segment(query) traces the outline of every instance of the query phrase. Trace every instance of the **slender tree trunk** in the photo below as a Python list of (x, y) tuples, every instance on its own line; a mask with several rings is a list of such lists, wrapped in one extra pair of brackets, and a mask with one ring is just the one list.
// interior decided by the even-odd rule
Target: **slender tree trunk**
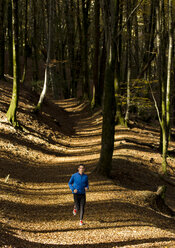
[(170, 129), (169, 125), (170, 103), (170, 78), (171, 74), (172, 54), (172, 12), (171, 7), (172, 9), (172, 4), (170, 0), (169, 3), (169, 44), (168, 55), (167, 76), (167, 80), (165, 80), (165, 68), (164, 70), (165, 64), (165, 44), (163, 40), (163, 37), (165, 37), (165, 25), (164, 6), (164, 2), (162, 1), (157, 1), (156, 11), (157, 23), (157, 49), (158, 53), (157, 64), (158, 77), (160, 85), (161, 91), (161, 116), (160, 125), (161, 129), (160, 136), (160, 145), (162, 153), (162, 169), (164, 174), (166, 174), (167, 170), (167, 161), (168, 141), (169, 129)]
[[(131, 22), (132, 21), (128, 20), (127, 27), (128, 36), (127, 51), (127, 98), (126, 109), (125, 120), (126, 126), (129, 120), (130, 105), (131, 99), (130, 89), (131, 79)], [(130, 0), (127, 0), (127, 19), (128, 19), (131, 8), (130, 4)]]
[(169, 16), (168, 20), (169, 20), (168, 24), (169, 28), (169, 39), (168, 56), (167, 75), (167, 84), (163, 83), (162, 84), (162, 99), (163, 97), (162, 106), (162, 134), (163, 138), (162, 143), (163, 143), (162, 152), (162, 157), (163, 159), (162, 164), (163, 172), (166, 173), (167, 169), (167, 156), (169, 140), (170, 128), (170, 99), (171, 79), (171, 75), (172, 55), (172, 0), (169, 0), (168, 16)]
[[(154, 45), (155, 36), (156, 26), (156, 20), (155, 1), (151, 1), (151, 7), (150, 22), (150, 27), (149, 31), (150, 35), (149, 44), (149, 55), (147, 63), (148, 65), (150, 60), (151, 62), (153, 57), (154, 58), (155, 55), (154, 55), (153, 51), (155, 50)], [(150, 76), (152, 74), (151, 71), (151, 66), (149, 66), (149, 72)]]
[[(77, 53), (77, 59), (78, 57), (77, 64), (77, 69), (78, 67), (77, 74), (78, 74), (77, 77), (79, 80), (80, 81), (82, 82), (83, 76), (83, 67), (82, 69), (83, 61), (83, 55), (82, 57), (83, 51), (83, 39), (82, 28), (80, 14), (80, 0), (77, 0), (77, 12), (76, 10), (77, 18), (77, 23), (78, 35), (79, 41), (78, 39), (79, 45)], [(82, 86), (82, 90), (83, 92), (83, 88)]]
[[(157, 66), (157, 72), (158, 80), (160, 87), (160, 103), (159, 101), (160, 117), (162, 113), (161, 101), (162, 103), (162, 91), (161, 87), (162, 83), (162, 57), (161, 40), (161, 24), (160, 9), (159, 0), (157, 0), (156, 3), (156, 28), (157, 36), (156, 34), (157, 56), (156, 60)], [(160, 120), (160, 150), (162, 153), (162, 120)]]
[(76, 52), (75, 40), (76, 36), (75, 32), (76, 27), (75, 26), (75, 4), (73, 0), (71, 0), (70, 7), (71, 12), (70, 19), (71, 35), (71, 37), (70, 35), (72, 41), (71, 42), (70, 50), (71, 64), (71, 93), (72, 97), (77, 97), (77, 80), (76, 76), (75, 61), (75, 50)]
[(8, 3), (8, 71), (9, 75), (13, 76), (13, 49), (12, 34), (12, 5), (11, 0), (9, 0)]
[(99, 87), (98, 83), (99, 75), (99, 50), (100, 32), (99, 20), (100, 14), (100, 2), (99, 0), (95, 0), (95, 4), (94, 8), (95, 13), (94, 30), (94, 56), (93, 73), (93, 94), (91, 103), (91, 107), (93, 108), (97, 105), (99, 104)]
[(76, 97), (77, 91), (77, 81), (75, 77), (75, 25), (74, 8), (74, 4), (72, 0), (70, 1), (66, 1), (64, 2), (65, 6), (65, 14), (66, 18), (67, 34), (68, 47), (69, 65), (71, 78), (70, 83), (70, 96), (72, 97)]
[(100, 65), (99, 80), (98, 84), (99, 86), (99, 105), (103, 104), (102, 103), (102, 99), (104, 87), (105, 72), (106, 66), (106, 47), (105, 38), (105, 34), (103, 34), (103, 45), (101, 50)]
[(168, 147), (169, 140), (170, 128), (170, 101), (171, 83), (171, 75), (172, 61), (172, 57), (173, 39), (172, 20), (172, 0), (169, 0), (169, 7), (168, 12), (169, 16), (168, 21), (169, 19), (169, 39), (168, 56), (167, 74), (167, 87), (166, 94), (167, 92), (166, 99), (166, 111), (167, 129), (167, 149)]
[(56, 25), (57, 29), (56, 34), (56, 39), (57, 55), (57, 59), (62, 62), (58, 64), (58, 86), (56, 87), (60, 88), (61, 91), (64, 98), (66, 99), (70, 97), (70, 93), (69, 88), (68, 81), (66, 73), (66, 39), (65, 34), (66, 36), (65, 24), (63, 27), (63, 23), (65, 23), (65, 20), (63, 21), (62, 13), (64, 15), (65, 15), (64, 11), (65, 11), (62, 1), (60, 1), (60, 0), (56, 2), (57, 10), (57, 16), (56, 21), (57, 21)]
[[(144, 19), (145, 32), (145, 36), (144, 49), (143, 47), (144, 53), (143, 57), (142, 61), (143, 61), (140, 67), (139, 73), (137, 78), (141, 78), (145, 76), (146, 79), (147, 77), (147, 70), (149, 67), (149, 74), (151, 74), (151, 67), (149, 66), (153, 59), (154, 59), (155, 55), (153, 52), (154, 46), (154, 42), (156, 35), (155, 36), (156, 26), (156, 15), (155, 11), (156, 7), (156, 1), (151, 1), (150, 11), (149, 18), (144, 14), (143, 16), (145, 16)], [(144, 11), (148, 11), (147, 9)]]
[[(124, 119), (122, 112), (121, 93), (120, 87), (121, 81), (121, 67), (122, 57), (121, 59), (122, 53), (122, 35), (121, 33), (118, 37), (118, 40), (116, 37), (116, 49), (117, 53), (116, 62), (115, 79), (114, 80), (115, 92), (116, 106), (116, 110), (115, 123), (118, 125), (124, 125), (125, 122)], [(117, 13), (118, 16), (116, 25), (117, 31), (121, 30), (122, 26), (122, 22), (123, 10), (122, 5), (120, 0), (118, 0), (117, 3), (117, 8), (119, 12), (120, 13)]]
[(136, 14), (134, 17), (135, 26), (134, 24), (135, 39), (135, 54), (136, 70), (136, 75), (139, 75), (140, 59), (139, 50), (139, 38), (138, 23), (138, 18)]
[(89, 59), (88, 53), (89, 49), (88, 48), (88, 31), (90, 22), (89, 17), (90, 2), (92, 2), (89, 0), (82, 0), (82, 4), (83, 22), (83, 91), (83, 98), (85, 99), (89, 99), (90, 94), (89, 89), (89, 70), (88, 57)]
[(4, 33), (4, 6), (5, 2), (4, 1), (0, 1), (0, 79), (5, 79), (4, 76), (4, 68), (5, 60), (4, 62), (5, 56), (4, 58), (5, 48)]
[(52, 26), (52, 37), (54, 37), (51, 41), (51, 49), (50, 53), (51, 53), (50, 57), (52, 62), (52, 66), (49, 69), (49, 73), (50, 83), (52, 88), (53, 98), (56, 100), (60, 99), (59, 98), (59, 78), (57, 70), (58, 65), (57, 64), (58, 58), (59, 43), (58, 39), (61, 40), (60, 37), (60, 32), (57, 40), (57, 25), (59, 17), (59, 15), (57, 1), (53, 0), (52, 5), (51, 13), (52, 21), (51, 20)]
[(22, 80), (21, 80), (23, 84), (25, 81), (26, 76), (27, 64), (27, 24), (28, 20), (27, 16), (28, 12), (27, 13), (28, 5), (28, 0), (25, 0), (25, 24), (24, 43), (23, 45), (24, 49), (24, 66), (23, 71)]
[(37, 2), (35, 0), (31, 0), (33, 1), (33, 12), (34, 12), (33, 14), (34, 18), (33, 22), (34, 22), (33, 24), (34, 28), (33, 32), (34, 32), (32, 39), (33, 53), (33, 63), (34, 61), (33, 68), (33, 79), (34, 81), (38, 81), (39, 76), (38, 75), (38, 41), (37, 36), (38, 38), (37, 20), (36, 17), (37, 19), (37, 5), (36, 7)]
[(48, 38), (48, 42), (47, 57), (46, 63), (45, 74), (43, 89), (40, 95), (40, 97), (37, 105), (35, 109), (35, 112), (38, 112), (40, 110), (44, 100), (46, 94), (48, 81), (48, 74), (50, 63), (50, 57), (51, 41), (51, 28), (52, 24), (51, 21), (52, 5), (52, 1), (54, 0), (50, 0), (49, 3), (49, 26), (48, 30), (49, 30)]
[(131, 98), (130, 90), (131, 78), (131, 64), (130, 57), (129, 53), (130, 53), (129, 49), (127, 49), (128, 53), (128, 56), (127, 60), (128, 58), (127, 67), (127, 96), (126, 109), (125, 118), (125, 122), (126, 126), (127, 126), (129, 119), (130, 106)]
[(18, 105), (19, 91), (19, 52), (18, 33), (18, 0), (12, 0), (12, 21), (13, 39), (13, 88), (12, 97), (11, 101), (10, 106), (7, 113), (7, 120), (11, 122), (14, 127), (19, 126), (19, 125), (16, 119), (16, 113)]
[(111, 0), (109, 1), (105, 0), (101, 1), (103, 13), (103, 19), (104, 23), (105, 33), (107, 52), (107, 62), (105, 76), (104, 90), (103, 109), (103, 114), (102, 137), (102, 144), (99, 163), (98, 162), (97, 171), (100, 173), (109, 176), (112, 168), (112, 160), (114, 145), (115, 114), (116, 112), (114, 84), (114, 77), (116, 62), (116, 51), (115, 40), (117, 29), (116, 31), (116, 26), (117, 0)]
[[(162, 68), (161, 73), (162, 71), (161, 78), (161, 102), (162, 120), (162, 141), (162, 157), (163, 161), (162, 162), (162, 168), (164, 173), (166, 173), (167, 161), (167, 131), (166, 112), (166, 87), (165, 72), (164, 67), (165, 53), (164, 48), (165, 50), (164, 44), (162, 38), (161, 40), (161, 50), (160, 57), (161, 55)], [(164, 16), (163, 17), (164, 11), (164, 6), (162, 1), (160, 1), (160, 6), (159, 11), (160, 9), (161, 33), (162, 37), (166, 37), (164, 35), (164, 31), (165, 25), (163, 20)]]
[[(66, 66), (65, 62), (62, 63), (62, 67), (63, 83), (63, 94), (65, 99), (69, 98), (70, 97), (70, 93), (69, 89), (68, 82), (66, 75)], [(65, 61), (65, 45), (63, 42), (62, 47), (61, 53), (62, 57), (62, 61)]]

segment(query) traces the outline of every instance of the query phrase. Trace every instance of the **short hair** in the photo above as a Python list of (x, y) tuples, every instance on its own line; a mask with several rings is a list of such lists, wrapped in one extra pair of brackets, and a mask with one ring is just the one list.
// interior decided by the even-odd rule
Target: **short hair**
[(81, 165), (82, 166), (85, 168), (85, 165), (83, 164), (79, 164), (78, 169)]

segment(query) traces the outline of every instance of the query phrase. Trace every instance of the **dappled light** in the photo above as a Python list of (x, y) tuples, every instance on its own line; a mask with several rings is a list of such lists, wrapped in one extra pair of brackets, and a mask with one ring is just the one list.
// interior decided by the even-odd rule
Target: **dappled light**
[(0, 248), (7, 248), (116, 248), (175, 248), (175, 80), (175, 35), (174, 31), (175, 15), (175, 1), (113, 0), (1, 0), (0, 5)]
[[(0, 135), (1, 156), (0, 163), (0, 181), (1, 203), (0, 211), (1, 235), (0, 246), (6, 245), (17, 247), (111, 247), (119, 246), (128, 247), (136, 246), (141, 247), (149, 247), (153, 242), (157, 248), (162, 245), (175, 244), (174, 233), (175, 228), (174, 221), (170, 218), (154, 211), (144, 201), (144, 192), (156, 191), (156, 186), (162, 184), (161, 179), (156, 176), (161, 164), (161, 157), (158, 152), (158, 141), (159, 137), (157, 129), (148, 130), (136, 126), (131, 129), (116, 125), (113, 161), (113, 167), (110, 180), (93, 172), (99, 160), (101, 145), (102, 119), (101, 112), (92, 112), (88, 110), (88, 105), (79, 102), (75, 99), (64, 100), (52, 102), (52, 113), (56, 113), (52, 117), (49, 108), (45, 108), (39, 118), (34, 116), (30, 115), (30, 103), (23, 108), (19, 108), (19, 116), (21, 123), (25, 128), (23, 132), (15, 129), (7, 122), (4, 112), (1, 112)], [(85, 224), (82, 228), (78, 226), (78, 218), (72, 216), (73, 201), (72, 194), (68, 187), (68, 181), (80, 163), (86, 164), (86, 172), (89, 177), (90, 190), (87, 194), (87, 203), (85, 211)], [(173, 209), (174, 199), (171, 194), (171, 189), (167, 189), (172, 198), (168, 203)], [(55, 126), (54, 117), (55, 119), (59, 112), (59, 126)], [(172, 167), (173, 167), (173, 160), (169, 160)], [(6, 91), (8, 96), (8, 89), (6, 85)], [(1, 106), (6, 107), (1, 101)], [(5, 94), (3, 98), (7, 102)], [(49, 121), (43, 121), (47, 117)]]

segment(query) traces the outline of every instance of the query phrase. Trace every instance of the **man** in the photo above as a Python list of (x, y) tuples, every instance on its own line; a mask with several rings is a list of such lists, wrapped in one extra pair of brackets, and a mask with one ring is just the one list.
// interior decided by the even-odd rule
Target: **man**
[(88, 181), (88, 177), (85, 173), (84, 175), (85, 166), (82, 164), (80, 164), (78, 168), (78, 172), (72, 175), (70, 179), (68, 184), (70, 189), (71, 189), (74, 197), (74, 205), (73, 214), (76, 215), (77, 211), (81, 210), (80, 211), (80, 225), (83, 225), (83, 221), (84, 209), (86, 201), (86, 192), (89, 188)]

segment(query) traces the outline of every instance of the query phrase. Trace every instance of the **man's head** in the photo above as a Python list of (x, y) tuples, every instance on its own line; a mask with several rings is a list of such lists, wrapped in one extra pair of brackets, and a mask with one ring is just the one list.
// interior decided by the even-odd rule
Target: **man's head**
[(85, 168), (84, 164), (80, 164), (78, 168), (78, 172), (82, 175), (84, 172)]

